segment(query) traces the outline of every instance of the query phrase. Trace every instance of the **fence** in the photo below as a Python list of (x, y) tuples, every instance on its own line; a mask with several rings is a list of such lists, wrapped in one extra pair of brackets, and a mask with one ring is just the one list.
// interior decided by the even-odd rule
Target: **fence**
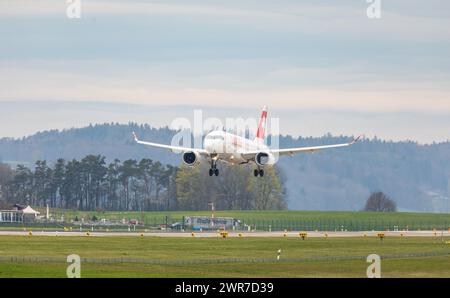
[[(152, 265), (187, 265), (241, 263), (294, 263), (317, 262), (348, 261), (346, 260), (365, 260), (368, 256), (310, 256), (312, 257), (294, 258), (282, 258), (278, 260), (275, 258), (234, 258), (212, 259), (190, 259), (178, 260), (149, 259), (135, 258), (81, 258), (81, 264), (124, 264), (128, 263)], [(28, 256), (0, 256), (0, 262), (9, 263), (66, 263), (66, 257)], [(420, 257), (447, 256), (450, 254), (448, 250), (443, 251), (433, 252), (424, 252), (386, 255), (380, 255), (381, 259), (395, 259)]]
[(400, 220), (396, 221), (388, 220), (340, 220), (319, 219), (315, 220), (247, 220), (243, 222), (243, 228), (250, 226), (250, 229), (266, 231), (281, 231), (285, 230), (292, 231), (371, 231), (376, 231), (427, 230), (446, 230), (450, 228), (450, 221), (408, 221)]
[[(248, 219), (242, 220), (238, 230), (246, 231), (250, 230), (263, 231), (346, 231), (399, 231), (408, 230), (412, 231), (421, 230), (448, 230), (450, 227), (450, 220), (386, 220), (366, 219), (362, 220), (358, 219), (353, 220), (343, 219), (318, 218), (314, 220), (266, 219)], [(75, 223), (47, 223), (43, 222), (37, 223), (0, 223), (0, 229), (29, 229), (60, 230), (71, 227), (75, 230), (90, 231), (88, 230), (103, 231), (141, 231), (158, 229), (166, 227), (171, 227), (171, 225), (177, 223), (177, 228), (187, 228), (183, 226), (184, 221), (184, 217), (146, 217), (143, 221), (144, 225), (132, 225), (128, 224), (118, 225), (103, 225), (99, 223), (94, 224), (77, 222)]]
[[(257, 219), (249, 219), (241, 221), (239, 229), (246, 231), (250, 230), (263, 231), (320, 231), (396, 231), (409, 230), (413, 231), (418, 230), (446, 230), (450, 228), (450, 220), (423, 221), (393, 220), (339, 220), (323, 218), (320, 218), (316, 220), (287, 220), (279, 219), (273, 220), (269, 219), (265, 220)], [(183, 218), (182, 219), (174, 220), (174, 222), (183, 222)]]

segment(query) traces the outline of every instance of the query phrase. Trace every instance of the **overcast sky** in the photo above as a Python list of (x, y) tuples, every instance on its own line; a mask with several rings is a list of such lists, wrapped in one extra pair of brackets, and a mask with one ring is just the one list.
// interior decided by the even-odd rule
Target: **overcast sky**
[(90, 123), (139, 121), (158, 126), (168, 124), (177, 116), (192, 117), (194, 108), (205, 107), (205, 116), (228, 116), (245, 117), (256, 116), (263, 105), (268, 105), (272, 116), (280, 117), (281, 132), (297, 135), (361, 134), (396, 140), (412, 139), (421, 142), (450, 140), (450, 1), (382, 0), (381, 19), (369, 19), (366, 14), (367, 0), (313, 1), (231, 1), (147, 1), (127, 0), (117, 1), (81, 0), (81, 19), (68, 19), (64, 0), (1, 0), (0, 5), (0, 137), (29, 135), (39, 130), (84, 126)]

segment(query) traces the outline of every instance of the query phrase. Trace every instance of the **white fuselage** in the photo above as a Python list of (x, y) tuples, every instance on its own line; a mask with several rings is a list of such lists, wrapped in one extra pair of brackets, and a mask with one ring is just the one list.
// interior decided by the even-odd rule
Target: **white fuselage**
[(243, 157), (241, 153), (243, 152), (254, 151), (258, 150), (262, 152), (269, 150), (267, 146), (261, 142), (256, 141), (252, 140), (233, 134), (222, 131), (214, 131), (208, 134), (207, 134), (204, 140), (204, 149), (216, 156), (222, 160), (234, 164), (239, 164), (248, 162), (249, 160)]

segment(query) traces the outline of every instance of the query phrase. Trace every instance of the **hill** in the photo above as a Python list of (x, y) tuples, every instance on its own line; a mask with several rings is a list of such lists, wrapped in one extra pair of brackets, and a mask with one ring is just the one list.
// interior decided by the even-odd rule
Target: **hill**
[[(436, 144), (424, 145), (409, 141), (401, 142), (384, 141), (377, 139), (365, 139), (353, 147), (321, 152), (314, 154), (302, 154), (292, 157), (281, 158), (278, 164), (287, 180), (286, 184), (289, 208), (303, 210), (361, 210), (370, 192), (381, 190), (397, 202), (399, 210), (443, 212), (448, 211), (448, 200), (450, 188), (450, 142)], [(131, 124), (110, 124), (92, 125), (84, 128), (46, 131), (21, 139), (0, 138), (0, 161), (12, 163), (33, 163), (41, 158), (52, 162), (59, 158), (81, 158), (88, 154), (100, 154), (106, 156), (108, 160), (118, 159), (123, 160), (130, 158), (138, 159), (146, 157), (166, 163), (176, 165), (180, 163), (180, 156), (163, 150), (135, 145), (130, 135), (132, 131), (136, 131), (142, 139), (169, 144), (172, 137), (176, 132), (167, 128), (154, 128), (148, 125)], [(321, 137), (294, 138), (290, 136), (280, 136), (280, 148), (325, 144), (348, 141), (351, 137), (325, 135)]]

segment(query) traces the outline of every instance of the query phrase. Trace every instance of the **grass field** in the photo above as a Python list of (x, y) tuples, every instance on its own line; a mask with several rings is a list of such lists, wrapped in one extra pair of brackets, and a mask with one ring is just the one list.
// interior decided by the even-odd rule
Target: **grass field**
[[(82, 277), (365, 277), (367, 267), (366, 256), (373, 253), (379, 254), (382, 258), (382, 277), (450, 277), (450, 245), (444, 243), (440, 237), (386, 238), (381, 242), (378, 238), (312, 238), (305, 240), (294, 238), (170, 238), (148, 237), (54, 237), (0, 236), (0, 277), (65, 277), (67, 265), (65, 258), (71, 254), (78, 254), (83, 259), (81, 267)], [(282, 249), (280, 262), (276, 261), (277, 249)], [(10, 256), (20, 257), (14, 261), (8, 260)], [(54, 259), (45, 260), (46, 256)]]

